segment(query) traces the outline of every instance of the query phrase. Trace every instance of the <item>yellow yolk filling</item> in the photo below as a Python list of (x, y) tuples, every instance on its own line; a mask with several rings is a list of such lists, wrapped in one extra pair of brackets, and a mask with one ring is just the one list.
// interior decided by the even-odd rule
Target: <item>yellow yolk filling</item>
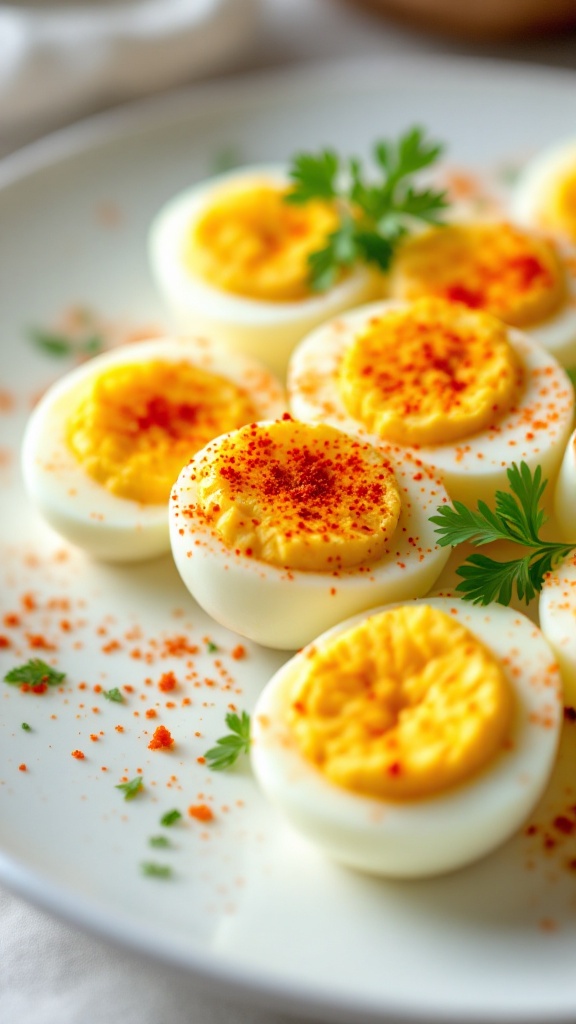
[(200, 509), (219, 537), (231, 549), (280, 567), (302, 570), (333, 571), (371, 562), (382, 556), (397, 524), (401, 508), (400, 495), (393, 471), (382, 453), (327, 425), (313, 426), (288, 419), (268, 424), (252, 424), (238, 431), (219, 445), (203, 459), (197, 478), (198, 501)]
[(514, 402), (522, 383), (522, 371), (503, 324), (488, 315), (440, 300), (424, 299), (404, 308), (390, 311), (372, 321), (364, 333), (356, 337), (344, 354), (339, 371), (338, 386), (345, 409), (371, 432), (384, 439), (405, 444), (434, 445), (460, 440), (492, 425)]
[(400, 249), (393, 269), (390, 293), (393, 297), (412, 300), (425, 296), (435, 296), (488, 312), (512, 326), (525, 327), (542, 321), (555, 312), (564, 299), (566, 288), (565, 275), (554, 248), (549, 241), (527, 233), (506, 223), (479, 223), (446, 226), (434, 229), (406, 241)]
[(184, 254), (185, 264), (209, 283), (228, 292), (247, 298), (273, 302), (294, 301), (310, 297), (308, 256), (325, 246), (328, 234), (338, 227), (338, 217), (333, 205), (320, 201), (312, 201), (303, 205), (285, 203), (286, 189), (263, 183), (250, 187), (222, 189), (206, 211), (193, 225), (187, 238)]
[(573, 167), (551, 188), (547, 194), (542, 196), (542, 211), (541, 216), (542, 226), (550, 230), (566, 235), (571, 242), (576, 243), (576, 167)]
[(159, 504), (168, 501), (171, 488), (181, 469), (201, 447), (216, 435), (237, 427), (255, 418), (255, 410), (248, 395), (232, 382), (184, 362), (152, 361), (144, 364), (121, 366), (106, 370), (82, 388), (66, 425), (66, 440), (71, 450), (89, 475), (117, 496), (148, 504)]
[(510, 730), (514, 698), (499, 662), (465, 627), (431, 606), (400, 607), (377, 614), (314, 650), (306, 660), (290, 692), (289, 722), (302, 754), (336, 785), (370, 797), (389, 799), (421, 798), (435, 795), (465, 780), (486, 766), (502, 749)]

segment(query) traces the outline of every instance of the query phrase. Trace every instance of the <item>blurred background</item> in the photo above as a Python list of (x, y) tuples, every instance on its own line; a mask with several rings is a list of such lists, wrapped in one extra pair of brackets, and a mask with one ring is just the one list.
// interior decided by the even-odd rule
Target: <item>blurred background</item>
[(258, 69), (343, 57), (432, 54), (481, 56), (576, 68), (576, 0), (382, 0), (102, 0), (84, 4), (74, 0), (13, 0), (8, 4), (0, 3), (0, 157), (55, 128), (136, 97), (184, 86), (198, 80)]

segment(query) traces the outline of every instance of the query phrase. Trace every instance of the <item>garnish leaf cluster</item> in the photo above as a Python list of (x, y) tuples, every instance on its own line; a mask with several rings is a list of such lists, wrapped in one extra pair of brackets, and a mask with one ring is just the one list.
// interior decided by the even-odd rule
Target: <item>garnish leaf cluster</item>
[(339, 227), (329, 235), (325, 246), (309, 256), (311, 286), (318, 292), (333, 286), (340, 273), (358, 263), (374, 264), (383, 270), (388, 269), (397, 244), (419, 220), (433, 225), (441, 222), (448, 203), (445, 191), (429, 187), (419, 188), (414, 182), (414, 175), (434, 164), (444, 149), (439, 143), (428, 141), (420, 127), (414, 127), (398, 138), (397, 142), (383, 140), (376, 143), (373, 152), (376, 175), (373, 181), (357, 158), (342, 160), (333, 150), (325, 149), (317, 154), (301, 153), (294, 158), (290, 171), (292, 187), (285, 200), (294, 204), (304, 204), (313, 200), (333, 201), (339, 212)]
[(576, 543), (549, 542), (541, 539), (540, 532), (547, 518), (541, 500), (547, 485), (539, 465), (532, 474), (528, 465), (522, 461), (519, 466), (514, 463), (507, 471), (510, 492), (496, 491), (494, 510), (480, 500), (475, 511), (459, 501), (440, 507), (430, 521), (435, 524), (439, 546), (456, 546), (467, 541), (479, 546), (502, 540), (515, 543), (527, 549), (523, 555), (511, 560), (497, 560), (482, 554), (471, 554), (456, 571), (462, 580), (455, 589), (467, 600), (482, 606), (494, 601), (508, 606), (515, 589), (519, 599), (528, 604), (541, 589), (546, 574), (571, 552)]

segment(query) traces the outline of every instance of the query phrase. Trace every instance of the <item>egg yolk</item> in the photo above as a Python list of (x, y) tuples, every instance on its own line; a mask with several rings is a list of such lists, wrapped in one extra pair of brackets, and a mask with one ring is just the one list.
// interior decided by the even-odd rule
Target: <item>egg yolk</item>
[(571, 167), (542, 198), (541, 220), (542, 226), (549, 230), (561, 233), (567, 236), (571, 242), (576, 243), (576, 167)]
[[(566, 291), (565, 275), (554, 248), (549, 241), (529, 234), (506, 223), (475, 223), (436, 228), (406, 241), (401, 248), (395, 262), (390, 293), (397, 298), (411, 300), (426, 296), (435, 296), (491, 313), (511, 326), (524, 327), (539, 323), (555, 312), (564, 300)], [(576, 227), (576, 200), (573, 215)]]
[(376, 560), (383, 554), (397, 524), (401, 508), (401, 499), (393, 471), (384, 455), (374, 448), (325, 425), (314, 426), (286, 419), (274, 423), (249, 425), (234, 434), (203, 459), (197, 478), (198, 506), (224, 544), (234, 550), (280, 567), (302, 570), (327, 571), (353, 567)]
[(440, 300), (423, 299), (404, 308), (389, 311), (371, 321), (367, 329), (355, 338), (343, 355), (338, 377), (338, 388), (346, 410), (370, 431), (384, 439), (405, 444), (426, 445), (447, 443), (462, 439), (490, 426), (512, 405), (522, 384), (522, 371), (515, 354), (507, 339), (506, 327), (491, 316)]
[(498, 661), (469, 631), (445, 613), (426, 605), (400, 607), (372, 616), (318, 648), (311, 648), (290, 691), (289, 723), (302, 754), (337, 785), (370, 797), (389, 799), (423, 798), (442, 792), (481, 770), (501, 751), (509, 733), (513, 712), (513, 699), (510, 686)]
[(120, 366), (109, 369), (87, 382), (79, 393), (66, 422), (66, 440), (73, 453), (89, 475), (117, 496), (147, 504), (160, 504), (168, 501), (171, 488), (183, 465), (214, 436), (239, 426), (255, 418), (255, 410), (249, 396), (232, 382), (188, 363), (152, 361), (145, 364)]
[(285, 201), (287, 189), (263, 183), (249, 188), (222, 189), (204, 213), (192, 226), (185, 243), (184, 260), (187, 267), (211, 284), (228, 292), (247, 298), (272, 302), (294, 301), (310, 297), (308, 256), (326, 245), (328, 234), (338, 227), (338, 218), (334, 207), (327, 202), (312, 201), (303, 205), (291, 204)]

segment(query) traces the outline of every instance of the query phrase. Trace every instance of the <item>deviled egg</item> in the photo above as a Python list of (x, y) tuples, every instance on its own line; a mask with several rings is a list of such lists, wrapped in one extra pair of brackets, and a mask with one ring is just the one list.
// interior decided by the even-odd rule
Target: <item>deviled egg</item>
[(409, 456), (402, 460), (391, 445), (385, 452), (325, 425), (308, 425), (286, 418), (281, 421), (254, 423), (212, 441), (185, 466), (174, 488), (170, 505), (170, 528), (173, 556), (183, 580), (193, 597), (216, 621), (265, 646), (294, 650), (345, 617), (395, 597), (406, 599), (426, 594), (447, 562), (448, 550), (438, 546), (429, 516), (449, 497), (434, 473)]
[(27, 491), (42, 515), (55, 530), (93, 556), (107, 560), (128, 561), (152, 557), (169, 550), (168, 503), (171, 488), (183, 465), (214, 436), (260, 417), (282, 414), (284, 406), (283, 390), (269, 372), (249, 358), (230, 353), (204, 339), (160, 339), (122, 347), (98, 357), (67, 374), (45, 393), (28, 422), (22, 449), (22, 470)]
[(485, 855), (514, 834), (530, 814), (544, 791), (553, 767), (562, 723), (561, 683), (558, 668), (548, 644), (534, 624), (514, 610), (497, 605), (480, 608), (449, 598), (436, 598), (382, 608), (342, 624), (314, 641), (284, 665), (264, 688), (252, 716), (252, 764), (260, 787), (290, 823), (335, 861), (367, 872), (404, 878), (433, 875), (461, 867)]
[(285, 170), (276, 166), (256, 166), (234, 171), (194, 186), (170, 200), (158, 213), (151, 228), (149, 248), (152, 270), (159, 287), (184, 328), (220, 339), (232, 348), (255, 356), (278, 373), (283, 373), (291, 350), (313, 327), (341, 311), (366, 302), (378, 295), (377, 275), (366, 267), (358, 267), (342, 275), (339, 281), (325, 293), (315, 293), (310, 289), (308, 255), (326, 245), (328, 235), (338, 227), (338, 216), (332, 203), (318, 200), (298, 206), (285, 201), (290, 188)]
[(533, 471), (539, 464), (546, 478), (555, 478), (572, 426), (574, 393), (568, 376), (552, 356), (531, 339), (484, 312), (439, 299), (421, 299), (410, 303), (388, 302), (372, 304), (332, 320), (309, 335), (294, 352), (287, 377), (291, 414), (307, 422), (327, 422), (376, 445), (393, 443), (439, 472), (452, 498), (474, 504), (478, 498), (491, 501), (497, 489), (508, 489), (506, 470), (514, 462), (525, 461)]

